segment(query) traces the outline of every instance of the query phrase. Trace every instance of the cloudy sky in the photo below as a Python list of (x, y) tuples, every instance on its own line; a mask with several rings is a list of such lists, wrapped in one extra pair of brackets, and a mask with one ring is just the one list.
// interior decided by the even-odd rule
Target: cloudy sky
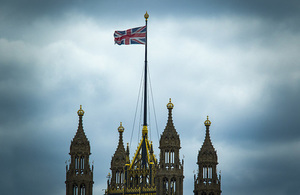
[[(193, 194), (193, 173), (197, 172), (196, 159), (204, 138), (205, 128), (203, 123), (208, 114), (212, 122), (211, 137), (219, 158), (218, 170), (222, 170), (222, 195), (265, 195), (300, 194), (299, 182), (300, 136), (300, 3), (295, 0), (284, 1), (274, 0), (231, 0), (145, 1), (129, 0), (125, 1), (81, 0), (54, 0), (50, 1), (30, 0), (23, 1), (0, 0), (0, 109), (0, 168), (0, 187), (2, 195), (54, 195), (65, 195), (65, 161), (69, 159), (69, 147), (78, 125), (77, 111), (82, 103), (85, 112), (84, 129), (91, 143), (91, 159), (94, 163), (94, 194), (99, 195), (104, 193), (111, 158), (116, 148), (118, 140), (117, 128), (121, 120), (125, 128), (124, 142), (131, 142), (131, 155), (133, 155), (139, 138), (138, 128), (133, 125), (144, 59), (144, 47), (139, 45), (127, 46), (114, 46), (113, 31), (144, 25), (143, 15), (147, 10), (150, 16), (148, 26), (148, 57), (152, 89), (158, 129), (155, 124), (154, 115), (150, 116), (151, 139), (158, 155), (158, 136), (163, 131), (167, 118), (166, 105), (170, 96), (174, 104), (173, 117), (176, 128), (180, 135), (182, 147), (180, 156), (184, 158), (184, 195)], [(136, 121), (140, 121), (138, 112)]]

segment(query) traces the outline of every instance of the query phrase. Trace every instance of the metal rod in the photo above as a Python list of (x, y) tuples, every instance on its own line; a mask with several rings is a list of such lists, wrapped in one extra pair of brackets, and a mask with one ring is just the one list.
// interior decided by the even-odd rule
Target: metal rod
[(146, 20), (146, 30), (145, 45), (145, 69), (144, 73), (145, 71), (144, 78), (144, 117), (143, 126), (147, 126), (147, 29), (148, 31), (147, 26), (147, 18)]

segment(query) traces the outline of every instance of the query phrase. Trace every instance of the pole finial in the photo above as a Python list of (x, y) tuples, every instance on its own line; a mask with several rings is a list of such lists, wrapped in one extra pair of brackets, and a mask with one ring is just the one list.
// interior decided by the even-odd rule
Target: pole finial
[(149, 14), (147, 12), (147, 10), (144, 16), (144, 17), (147, 21), (149, 17)]

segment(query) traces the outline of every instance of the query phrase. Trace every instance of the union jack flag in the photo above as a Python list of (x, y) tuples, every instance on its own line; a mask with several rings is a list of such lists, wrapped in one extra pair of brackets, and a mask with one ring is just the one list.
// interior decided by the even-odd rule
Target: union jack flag
[(134, 44), (145, 44), (146, 40), (146, 26), (141, 26), (143, 27), (138, 27), (130, 29), (123, 31), (115, 31), (114, 34), (114, 39), (116, 44), (120, 45), (125, 44), (125, 45)]

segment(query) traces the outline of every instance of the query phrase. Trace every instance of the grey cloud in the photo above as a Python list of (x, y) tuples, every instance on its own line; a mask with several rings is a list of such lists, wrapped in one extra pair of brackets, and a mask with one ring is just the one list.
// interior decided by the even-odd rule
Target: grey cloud
[(211, 1), (197, 1), (193, 0), (187, 1), (173, 1), (169, 0), (163, 1), (142, 1), (132, 0), (130, 3), (122, 1), (87, 1), (76, 0), (71, 2), (67, 0), (44, 1), (31, 0), (25, 1), (9, 1), (1, 0), (2, 10), (6, 10), (7, 15), (18, 18), (22, 20), (25, 17), (33, 18), (47, 16), (58, 18), (68, 11), (75, 11), (78, 13), (83, 13), (86, 15), (94, 16), (121, 17), (126, 14), (126, 18), (140, 14), (138, 10), (143, 9), (151, 11), (160, 15), (191, 15), (228, 15), (232, 14), (245, 15), (243, 14), (258, 15), (261, 17), (268, 17), (271, 19), (281, 19), (287, 17), (299, 16), (298, 12), (300, 4), (297, 0), (282, 1), (278, 0), (274, 1), (269, 0), (265, 1), (249, 1), (245, 0), (240, 1), (236, 0), (222, 1), (215, 0)]
[[(299, 157), (292, 154), (288, 149), (282, 153), (281, 151), (274, 154), (269, 154), (264, 146), (259, 146), (261, 147), (256, 147), (256, 150), (265, 151), (264, 155), (258, 158), (253, 158), (249, 157), (244, 159), (238, 157), (233, 160), (235, 169), (234, 167), (232, 170), (223, 172), (222, 176), (223, 180), (223, 192), (227, 194), (231, 191), (230, 195), (231, 194), (243, 194), (247, 195), (254, 194), (272, 194), (276, 195), (285, 194), (298, 194), (300, 189), (296, 187), (299, 181), (297, 176), (299, 172), (295, 167), (297, 167), (297, 162), (299, 161)], [(283, 182), (281, 178), (288, 178), (289, 182)], [(242, 167), (248, 167), (246, 168), (240, 168)]]
[(240, 121), (231, 127), (227, 127), (232, 130), (227, 133), (228, 139), (240, 140), (238, 142), (250, 141), (254, 144), (275, 143), (273, 144), (283, 143), (291, 141), (300, 141), (300, 131), (299, 133), (300, 125), (299, 119), (300, 113), (300, 107), (298, 101), (300, 94), (299, 88), (294, 89), (287, 85), (287, 83), (280, 86), (272, 86), (268, 89), (264, 90), (262, 97), (268, 97), (267, 100), (260, 100), (265, 103), (258, 102), (250, 116), (245, 109), (245, 113), (238, 118), (232, 119), (235, 121)]
[[(49, 143), (49, 140), (54, 140), (54, 137), (44, 136), (37, 137), (33, 136), (38, 132), (27, 131), (30, 135), (26, 137), (23, 136), (21, 140), (11, 139), (15, 142), (12, 144), (1, 145), (3, 147), (7, 147), (11, 149), (11, 154), (6, 156), (5, 160), (1, 161), (1, 166), (9, 167), (9, 169), (3, 170), (1, 178), (1, 185), (3, 194), (53, 194), (60, 194), (58, 193), (64, 186), (64, 165), (64, 161), (61, 161), (63, 153), (58, 152), (63, 148), (58, 148), (55, 146), (61, 144), (57, 140), (56, 143)], [(22, 129), (22, 126), (18, 127)]]

